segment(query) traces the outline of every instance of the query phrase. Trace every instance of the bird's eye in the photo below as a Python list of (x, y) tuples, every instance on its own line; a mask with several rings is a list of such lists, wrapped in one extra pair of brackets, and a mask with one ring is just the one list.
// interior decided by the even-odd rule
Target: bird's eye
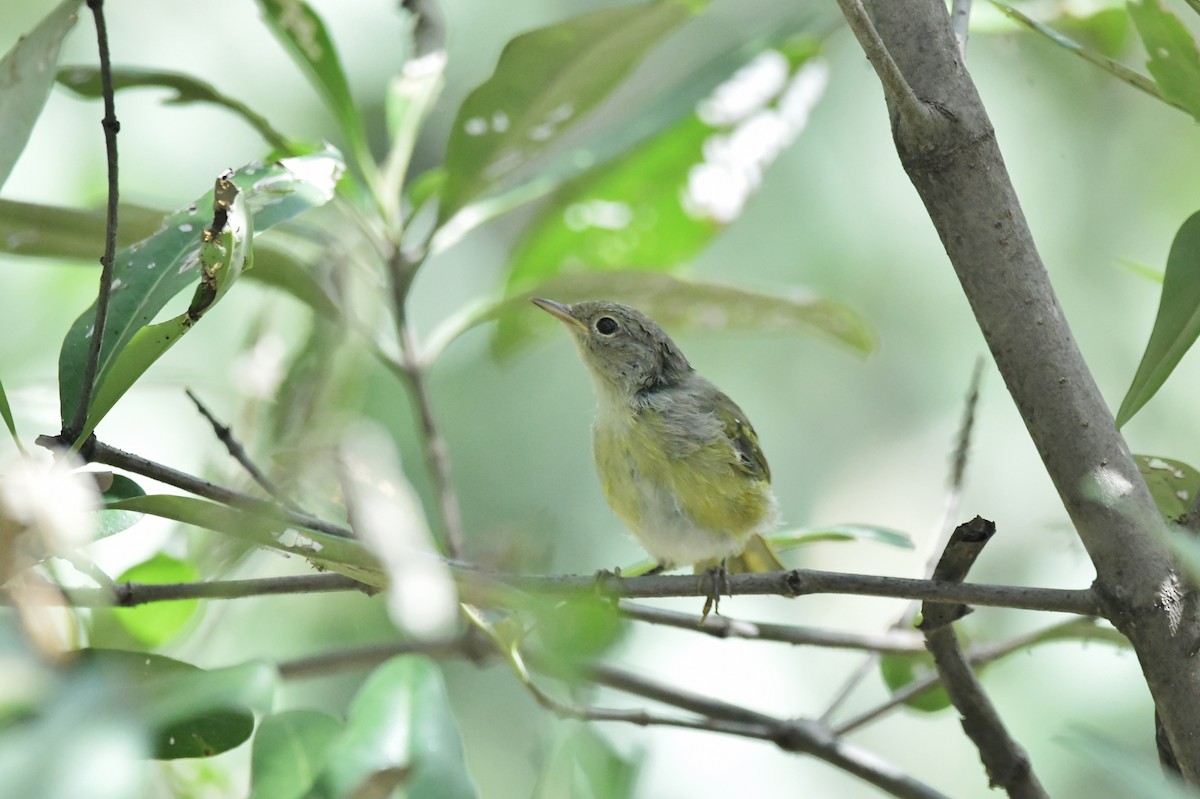
[(599, 334), (606, 337), (614, 335), (618, 328), (618, 323), (611, 317), (604, 316), (598, 319), (595, 323), (594, 327)]

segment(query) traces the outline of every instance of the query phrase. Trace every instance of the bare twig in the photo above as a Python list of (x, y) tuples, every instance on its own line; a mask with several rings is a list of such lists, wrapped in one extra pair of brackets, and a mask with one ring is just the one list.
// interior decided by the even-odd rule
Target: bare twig
[[(353, 532), (348, 528), (311, 515), (283, 508), (273, 502), (248, 495), (204, 480), (164, 465), (92, 440), (80, 454), (90, 462), (101, 463), (148, 477), (208, 499), (245, 510), (275, 517), (289, 524), (340, 537), (353, 538)], [(54, 449), (62, 446), (64, 442), (55, 437), (41, 436), (36, 440), (39, 445)]]
[[(925, 633), (928, 646), (947, 692), (960, 714), (963, 729), (977, 747), (993, 787), (1002, 787), (1015, 799), (1044, 799), (1048, 796), (1033, 772), (1026, 752), (1008, 733), (999, 715), (970, 667), (953, 627), (953, 622), (970, 610), (964, 606), (925, 603), (921, 628)], [(994, 523), (978, 517), (956, 529), (935, 572), (935, 578), (946, 580), (962, 580), (996, 529)]]
[(76, 607), (131, 607), (154, 602), (203, 599), (230, 599), (269, 595), (347, 591), (355, 590), (373, 594), (377, 589), (344, 575), (333, 573), (317, 573), (291, 576), (179, 583), (152, 584), (129, 582), (114, 584), (112, 590), (106, 587), (98, 589), (63, 589), (70, 605)]
[(861, 0), (837, 0), (851, 29), (868, 59), (874, 68), (884, 88), (885, 99), (892, 116), (922, 116), (926, 113), (925, 104), (919, 99), (898, 67), (876, 30)]
[(293, 510), (299, 510), (263, 472), (259, 469), (233, 434), (230, 428), (220, 423), (210, 411), (190, 389), (185, 389), (185, 393), (193, 402), (201, 414), (211, 425), (216, 436), (225, 446), (230, 455), (236, 460), (257, 484), (280, 504)]
[[(961, 499), (980, 388), (983, 360), (981, 356), (976, 361), (971, 378), (952, 460), (947, 494), (938, 528), (937, 538), (926, 564), (924, 576), (930, 579), (953, 531)], [(865, 659), (844, 683), (819, 719), (823, 723), (828, 723), (878, 663), (877, 651)], [(904, 610), (891, 626), (891, 630), (906, 630), (911, 627), (919, 608), (919, 603), (913, 600), (906, 605)]]
[(307, 679), (349, 670), (369, 669), (394, 657), (407, 654), (422, 654), (439, 659), (464, 658), (478, 661), (487, 655), (477, 653), (476, 633), (472, 630), (463, 634), (416, 641), (399, 641), (369, 646), (337, 650), (294, 660), (280, 662), (277, 666), (280, 676), (285, 679)]
[(113, 267), (117, 238), (119, 196), (117, 134), (120, 128), (116, 114), (107, 29), (102, 0), (88, 0), (87, 5), (91, 9), (96, 27), (104, 114), (102, 122), (105, 138), (107, 170), (107, 197), (105, 247), (100, 262), (102, 267), (88, 356), (84, 366), (78, 402), (68, 427), (62, 432), (73, 446), (85, 426), (94, 391), (113, 280)]
[(406, 303), (408, 291), (417, 269), (424, 259), (427, 251), (423, 248), (414, 256), (397, 243), (388, 262), (394, 314), (401, 353), (401, 367), (418, 413), (425, 453), (437, 492), (442, 519), (446, 552), (452, 558), (460, 558), (464, 552), (464, 537), (460, 507), (452, 476), (449, 449), (436, 420), (426, 382), (426, 373), (418, 347), (407, 319)]
[(702, 622), (699, 615), (651, 607), (622, 601), (619, 608), (622, 615), (633, 620), (701, 633), (718, 638), (736, 638), (777, 642), (795, 645), (809, 645), (830, 648), (865, 650), (890, 653), (915, 653), (924, 651), (923, 638), (913, 631), (890, 631), (880, 634), (856, 634), (799, 626), (753, 622), (712, 615)]
[[(792, 597), (828, 593), (910, 599), (1068, 613), (1091, 616), (1101, 615), (1098, 601), (1090, 589), (1059, 589), (950, 582), (797, 569), (785, 572), (728, 574), (728, 595), (775, 595)], [(476, 571), (480, 587), (486, 590), (486, 580), (533, 593), (568, 595), (600, 593), (622, 598), (678, 597), (706, 597), (708, 588), (693, 575), (651, 575), (627, 578), (615, 576), (558, 576), (489, 574)]]
[[(1094, 619), (1082, 618), (1070, 620), (1002, 641), (975, 647), (968, 653), (967, 660), (971, 666), (981, 666), (1045, 641), (1058, 640), (1067, 637), (1067, 631), (1080, 638), (1092, 637), (1111, 643), (1119, 641), (1127, 646), (1127, 642), (1121, 634), (1110, 628), (1095, 626)], [(885, 701), (832, 727), (835, 734), (844, 735), (858, 729), (940, 685), (940, 676), (935, 673), (926, 677), (915, 680), (895, 692)]]
[(955, 38), (958, 44), (960, 56), (965, 56), (965, 51), (967, 44), (972, 0), (953, 0), (951, 15), (952, 26)]
[(414, 44), (414, 57), (419, 57), (445, 48), (445, 23), (435, 3), (428, 0), (402, 0), (401, 4), (414, 18), (413, 40)]

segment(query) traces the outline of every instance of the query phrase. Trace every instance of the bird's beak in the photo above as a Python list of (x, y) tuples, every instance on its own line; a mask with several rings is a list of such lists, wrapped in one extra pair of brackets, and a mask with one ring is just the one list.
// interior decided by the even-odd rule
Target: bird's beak
[(547, 299), (534, 297), (530, 299), (535, 305), (549, 313), (564, 323), (581, 331), (587, 332), (587, 326), (580, 320), (571, 314), (569, 307), (563, 304)]

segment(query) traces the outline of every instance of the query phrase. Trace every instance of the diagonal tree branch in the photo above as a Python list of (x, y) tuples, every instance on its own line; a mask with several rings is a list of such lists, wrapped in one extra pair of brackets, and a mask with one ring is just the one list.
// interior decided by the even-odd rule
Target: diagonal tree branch
[[(1026, 752), (1007, 732), (998, 713), (984, 692), (963, 651), (952, 623), (970, 611), (966, 606), (923, 603), (921, 627), (943, 683), (951, 700), (960, 713), (963, 729), (978, 749), (992, 787), (1002, 787), (1015, 799), (1044, 799), (1048, 796), (1033, 772)], [(978, 517), (956, 528), (934, 573), (935, 578), (946, 580), (962, 580), (986, 544), (995, 533), (995, 524)]]
[(893, 134), (900, 160), (928, 210), (999, 369), (1097, 572), (1096, 588), (1108, 617), (1132, 642), (1186, 779), (1200, 782), (1200, 658), (1188, 657), (1187, 649), (1197, 627), (1197, 610), (1184, 600), (1184, 583), (1159, 539), (1164, 524), (1076, 344), (1034, 244), (980, 97), (960, 58), (945, 4), (939, 0), (899, 3), (888, 0), (868, 0), (869, 20), (847, 13), (851, 28), (870, 55), (881, 43), (909, 89), (932, 113), (896, 113), (895, 109), (908, 95), (893, 96), (894, 76), (875, 65), (889, 101)]

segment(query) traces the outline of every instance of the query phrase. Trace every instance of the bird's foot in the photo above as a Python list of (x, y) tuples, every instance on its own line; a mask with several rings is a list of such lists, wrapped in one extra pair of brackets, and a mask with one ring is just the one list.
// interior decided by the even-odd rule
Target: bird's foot
[(706, 593), (706, 597), (702, 612), (700, 624), (703, 624), (710, 612), (719, 615), (719, 601), (722, 593), (729, 595), (728, 573), (724, 559), (719, 564), (704, 570), (700, 575), (701, 587)]

